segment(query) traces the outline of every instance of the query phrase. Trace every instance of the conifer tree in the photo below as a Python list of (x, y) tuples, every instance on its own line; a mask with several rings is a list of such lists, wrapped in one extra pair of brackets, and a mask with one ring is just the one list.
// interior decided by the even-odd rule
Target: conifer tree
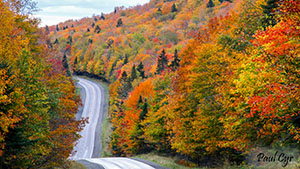
[(59, 42), (57, 38), (56, 38), (53, 44), (58, 44)]
[(66, 71), (68, 76), (70, 76), (71, 75), (69, 69), (69, 67), (66, 54), (64, 54), (62, 62), (63, 66), (64, 67)]
[(211, 8), (215, 6), (212, 0), (209, 0), (208, 4), (207, 2), (207, 8)]
[(159, 56), (158, 58), (157, 65), (156, 74), (160, 74), (162, 72), (167, 68), (168, 68), (168, 60), (166, 56), (165, 50), (163, 48), (163, 50)]
[(121, 18), (119, 18), (117, 22), (116, 28), (117, 27), (119, 27), (123, 25), (123, 22)]
[(275, 9), (278, 8), (278, 0), (267, 0), (267, 4), (265, 5), (261, 5), (262, 9), (263, 7), (263, 12), (266, 16), (263, 20), (263, 25), (264, 29), (268, 27), (269, 26), (274, 26), (276, 24), (275, 13)]
[(140, 121), (144, 120), (148, 112), (148, 104), (146, 98), (145, 101), (142, 107), (142, 111), (140, 112), (139, 119)]
[(127, 64), (128, 62), (128, 54), (125, 54), (125, 59), (124, 57), (123, 65)]
[(99, 25), (97, 25), (94, 31), (94, 32), (98, 34), (99, 33), (101, 32), (101, 27), (100, 29)]
[(119, 94), (123, 100), (124, 99), (127, 98), (128, 94), (128, 92), (132, 89), (132, 85), (130, 79), (127, 74), (125, 70), (122, 74), (120, 79), (121, 85), (118, 92), (119, 92)]
[(100, 20), (103, 19), (101, 20), (105, 20), (104, 14), (102, 12), (101, 15)]
[(74, 62), (74, 65), (77, 65), (78, 64), (78, 60), (76, 56)]
[(161, 8), (158, 8), (157, 12), (161, 14), (162, 13)]
[(72, 44), (73, 40), (72, 42), (72, 36), (70, 34), (67, 39), (67, 44), (73, 45)]
[(140, 62), (137, 68), (138, 73), (139, 71), (139, 76), (144, 79), (145, 77), (145, 75), (144, 66), (142, 62)]
[(177, 9), (175, 3), (173, 3), (172, 7), (171, 12), (177, 12)]
[(59, 31), (59, 27), (60, 26), (56, 25), (56, 31)]
[(142, 109), (143, 104), (143, 100), (141, 95), (140, 94), (137, 107), (141, 109)]
[(133, 65), (131, 72), (130, 80), (133, 81), (135, 81), (133, 80), (137, 78), (137, 75), (135, 65)]
[(174, 54), (174, 59), (171, 63), (170, 66), (172, 70), (173, 71), (177, 70), (178, 66), (179, 68), (179, 63), (180, 61), (178, 57), (178, 53), (176, 48)]
[(49, 28), (47, 24), (45, 27), (45, 28), (46, 33), (49, 34), (50, 30), (49, 32)]

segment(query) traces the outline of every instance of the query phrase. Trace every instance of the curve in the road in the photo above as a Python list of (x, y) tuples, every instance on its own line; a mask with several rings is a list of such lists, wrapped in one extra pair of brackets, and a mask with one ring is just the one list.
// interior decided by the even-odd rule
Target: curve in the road
[[(101, 91), (98, 85), (93, 82), (90, 81), (82, 78), (78, 78), (79, 82), (79, 85), (83, 87), (86, 93), (85, 101), (83, 110), (82, 115), (83, 118), (88, 118), (88, 122), (84, 128), (80, 133), (81, 137), (78, 142), (74, 149), (74, 155), (69, 159), (76, 160), (84, 158), (92, 158), (95, 142), (94, 143), (95, 139), (96, 128), (99, 121), (100, 112), (101, 108), (101, 99), (105, 99), (101, 97)], [(101, 144), (101, 142), (100, 142), (96, 144)]]
[[(85, 98), (83, 110), (80, 117), (87, 118), (89, 122), (80, 133), (81, 137), (78, 142), (73, 151), (72, 155), (69, 159), (78, 161), (83, 164), (88, 168), (93, 169), (151, 169), (158, 168), (163, 169), (159, 165), (136, 160), (128, 158), (119, 157), (107, 158), (93, 158), (98, 156), (94, 151), (95, 149), (95, 145), (101, 144), (101, 141), (95, 141), (98, 136), (96, 135), (97, 131), (99, 135), (99, 132), (97, 126), (101, 126), (104, 116), (104, 100), (105, 102), (104, 93), (104, 87), (100, 86), (94, 82), (83, 78), (78, 78), (79, 82), (77, 83), (85, 90)], [(100, 154), (100, 150), (98, 155)]]

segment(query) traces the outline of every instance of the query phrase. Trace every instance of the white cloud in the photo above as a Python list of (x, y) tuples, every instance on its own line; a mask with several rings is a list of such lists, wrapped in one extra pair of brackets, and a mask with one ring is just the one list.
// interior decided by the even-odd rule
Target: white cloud
[(42, 26), (47, 25), (54, 25), (69, 19), (78, 19), (84, 17), (89, 17), (95, 14), (100, 14), (101, 12), (108, 13), (113, 11), (115, 6), (123, 6), (127, 7), (132, 6), (139, 4), (145, 4), (151, 0), (35, 0), (38, 2), (38, 6), (41, 10), (35, 16), (41, 18), (42, 22)]
[(82, 17), (66, 16), (57, 16), (41, 15), (40, 15), (35, 16), (41, 19), (41, 26), (50, 25), (55, 25), (61, 22), (65, 22), (64, 21), (73, 19), (74, 20), (79, 19)]
[(41, 13), (44, 14), (52, 15), (69, 16), (69, 15), (74, 16), (81, 16), (90, 15), (91, 13), (95, 13), (99, 12), (98, 10), (91, 8), (83, 8), (75, 6), (53, 6), (49, 7), (43, 8), (42, 9)]

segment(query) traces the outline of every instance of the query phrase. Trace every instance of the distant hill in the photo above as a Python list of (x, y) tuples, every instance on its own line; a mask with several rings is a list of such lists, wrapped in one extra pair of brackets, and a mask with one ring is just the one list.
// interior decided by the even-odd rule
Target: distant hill
[(144, 5), (140, 5), (130, 8), (116, 7), (114, 12), (107, 14), (100, 13), (90, 18), (85, 18), (74, 21), (72, 20), (49, 27), (52, 43), (58, 44), (60, 51), (66, 54), (70, 62), (72, 70), (77, 73), (86, 73), (98, 76), (113, 81), (117, 79), (122, 71), (129, 71), (134, 64), (137, 65), (141, 62), (144, 64), (146, 76), (152, 76), (155, 72), (156, 58), (164, 48), (168, 54), (173, 54), (175, 49), (181, 50), (188, 41), (196, 35), (200, 27), (206, 24), (210, 18), (221, 15), (225, 16), (231, 10), (237, 10), (238, 5), (238, 1), (231, 2), (227, 1), (222, 2), (218, 1), (214, 2), (215, 6), (212, 8), (207, 8), (207, 1), (199, 0), (190, 1), (186, 0), (153, 0)]

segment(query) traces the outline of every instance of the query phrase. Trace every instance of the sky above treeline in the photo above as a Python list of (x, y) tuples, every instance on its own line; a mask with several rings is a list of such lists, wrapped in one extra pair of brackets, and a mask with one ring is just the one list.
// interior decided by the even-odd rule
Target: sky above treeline
[(127, 7), (134, 6), (139, 4), (142, 5), (149, 2), (151, 0), (34, 0), (37, 4), (39, 11), (34, 15), (42, 20), (41, 26), (49, 25), (55, 25), (61, 22), (71, 19), (79, 19), (85, 17), (90, 17), (94, 14), (99, 16), (101, 12), (106, 13), (112, 12), (116, 6), (123, 6)]

